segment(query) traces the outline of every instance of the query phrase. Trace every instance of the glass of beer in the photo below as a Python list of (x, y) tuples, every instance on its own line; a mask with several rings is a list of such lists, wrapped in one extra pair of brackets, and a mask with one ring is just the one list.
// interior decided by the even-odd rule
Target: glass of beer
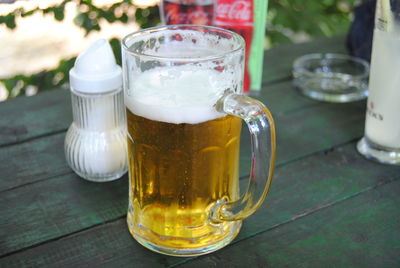
[[(265, 198), (272, 180), (275, 158), (275, 131), (272, 117), (268, 109), (258, 101), (242, 94), (244, 70), (245, 42), (241, 36), (231, 31), (209, 26), (174, 25), (147, 29), (127, 35), (122, 42), (122, 54), (125, 101), (128, 128), (129, 188), (129, 206), (127, 216), (128, 227), (132, 235), (139, 243), (156, 252), (177, 256), (192, 256), (210, 253), (230, 243), (239, 232), (243, 219), (255, 212)], [(252, 160), (248, 185), (241, 196), (239, 186), (239, 154), (242, 119), (246, 122), (251, 135)]]

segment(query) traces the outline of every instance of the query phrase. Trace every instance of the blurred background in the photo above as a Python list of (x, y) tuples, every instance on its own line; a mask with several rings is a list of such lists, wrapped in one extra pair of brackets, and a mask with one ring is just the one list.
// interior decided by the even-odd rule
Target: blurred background
[[(120, 65), (120, 41), (123, 36), (138, 29), (160, 25), (160, 20), (158, 4), (160, 0), (4, 0), (0, 0), (0, 101), (24, 95), (29, 96), (39, 94), (43, 91), (68, 87), (68, 72), (73, 66), (76, 56), (93, 42), (100, 38), (109, 39)], [(305, 42), (313, 39), (346, 34), (353, 18), (353, 9), (361, 0), (269, 0), (266, 32), (264, 45), (266, 49), (279, 44), (291, 42)]]

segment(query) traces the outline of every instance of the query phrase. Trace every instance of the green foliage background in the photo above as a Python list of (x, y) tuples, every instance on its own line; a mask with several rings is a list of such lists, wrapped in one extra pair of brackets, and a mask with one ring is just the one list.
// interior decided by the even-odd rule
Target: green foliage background
[[(346, 33), (351, 22), (353, 8), (360, 1), (355, 0), (269, 0), (268, 17), (266, 36), (268, 42), (271, 46), (287, 42), (293, 42), (300, 36), (313, 38), (326, 37)], [(65, 6), (68, 2), (75, 2), (81, 10), (74, 19), (74, 23), (85, 30), (86, 34), (100, 30), (99, 19), (103, 18), (111, 23), (117, 21), (127, 23), (133, 19), (143, 28), (154, 26), (160, 23), (158, 5), (145, 8), (136, 7), (134, 18), (128, 17), (126, 5), (134, 6), (131, 0), (124, 0), (116, 3), (109, 7), (103, 7), (94, 5), (91, 0), (63, 0), (61, 4), (43, 9), (38, 8), (31, 10), (20, 8), (14, 10), (8, 14), (0, 16), (0, 23), (11, 29), (17, 28), (16, 19), (20, 17), (26, 17), (38, 12), (45, 14), (52, 14), (57, 21), (64, 20)], [(54, 70), (47, 70), (28, 76), (18, 74), (14, 76), (0, 80), (9, 92), (9, 98), (24, 94), (26, 89), (30, 85), (34, 85), (41, 91), (57, 88), (68, 83), (68, 72), (73, 66), (75, 58), (63, 59)], [(119, 64), (120, 64), (120, 40), (112, 39), (110, 41)], [(123, 12), (116, 12), (117, 8)], [(18, 91), (12, 90), (18, 87)]]

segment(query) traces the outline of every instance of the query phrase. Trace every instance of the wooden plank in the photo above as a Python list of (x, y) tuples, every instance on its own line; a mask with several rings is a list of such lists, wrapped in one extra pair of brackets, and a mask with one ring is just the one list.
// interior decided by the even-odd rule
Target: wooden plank
[[(308, 109), (304, 109), (309, 111), (308, 113), (310, 117), (306, 117), (305, 116), (306, 120), (311, 120), (316, 113), (318, 119), (319, 113), (324, 111), (322, 110), (318, 110), (314, 113), (310, 112), (310, 110), (313, 110), (316, 106), (318, 109), (322, 109), (319, 107), (329, 107), (329, 105), (318, 103), (315, 102), (297, 95), (289, 89), (290, 90), (280, 92), (277, 90), (271, 92), (276, 95), (276, 99), (279, 99), (279, 94), (285, 100), (286, 100), (288, 104), (282, 105), (283, 109), (278, 105), (279, 101), (274, 102), (270, 105), (276, 104), (276, 111), (277, 117), (283, 117), (283, 119), (286, 114), (288, 118), (289, 117), (287, 113), (291, 111), (297, 112), (297, 110), (302, 110), (302, 106), (297, 104), (296, 103), (298, 97), (303, 98), (299, 103), (305, 104), (305, 108), (310, 108)], [(297, 139), (297, 135), (290, 135), (295, 132), (289, 130), (287, 138), (288, 142), (281, 142), (279, 136), (280, 138), (279, 128), (283, 129), (286, 128), (285, 121), (278, 120), (278, 124), (282, 124), (282, 128), (278, 126), (278, 142), (280, 142), (279, 148), (282, 146), (287, 146), (287, 149), (283, 150), (283, 152), (287, 152), (291, 158), (289, 159), (295, 159), (304, 156), (304, 152), (307, 154), (320, 150), (328, 149), (332, 147), (332, 144), (326, 143), (322, 143), (323, 147), (320, 146), (316, 149), (309, 144), (313, 145), (314, 139), (311, 139), (301, 148), (307, 151), (302, 151), (302, 154), (296, 155), (297, 148), (285, 145), (287, 144), (291, 145), (290, 142), (295, 143), (301, 143), (302, 139)], [(21, 185), (21, 183), (28, 183), (31, 177), (35, 179), (33, 181), (41, 179), (59, 175), (59, 169), (55, 168), (53, 169), (49, 169), (49, 172), (41, 172), (44, 174), (44, 178), (41, 174), (34, 176), (23, 175), (23, 177), (19, 183), (18, 178), (10, 177), (6, 178), (7, 182), (12, 181), (15, 179), (18, 183), (5, 186), (7, 187), (2, 189), (7, 189)], [(35, 162), (35, 169), (41, 169), (47, 165), (51, 166), (54, 159), (48, 160), (45, 156), (41, 158), (40, 148), (39, 144), (34, 146), (39, 146), (38, 150), (33, 149), (32, 152), (36, 152), (29, 156), (28, 162), (29, 161)], [(88, 227), (101, 222), (109, 218), (103, 218), (98, 221), (88, 222), (90, 223), (84, 222), (84, 223), (73, 228), (73, 230), (66, 230), (62, 229), (61, 232), (53, 232), (49, 237), (59, 237), (69, 233), (77, 230), (81, 230), (81, 228), (88, 228)], [(55, 157), (58, 162), (60, 167), (64, 168), (66, 167), (63, 159), (62, 146), (60, 146), (62, 142), (61, 133), (57, 141), (59, 145), (52, 149), (59, 150)], [(45, 241), (51, 238), (45, 237), (35, 237), (31, 240), (28, 239), (27, 243), (23, 244), (22, 247), (24, 247)], [(323, 127), (328, 134), (333, 132), (327, 131), (331, 125), (323, 124), (326, 122), (320, 123), (321, 119), (315, 120), (313, 119), (315, 123), (310, 126)], [(4, 157), (3, 159), (7, 159), (5, 156), (12, 154), (12, 150), (1, 151), (7, 147), (2, 147), (0, 151), (0, 155)], [(298, 113), (297, 125), (301, 127), (305, 123), (302, 122), (303, 118), (302, 114)], [(44, 189), (52, 189), (52, 181), (48, 184), (44, 182), (39, 184)], [(48, 200), (45, 207), (50, 209), (50, 213), (56, 213), (52, 207), (50, 199)], [(38, 224), (40, 227), (42, 219), (34, 218), (32, 223), (28, 223), (32, 225)], [(66, 190), (64, 201), (68, 200), (73, 194)], [(76, 177), (72, 174), (62, 177), (65, 181), (69, 181), (64, 178)], [(29, 144), (32, 142), (37, 142), (35, 139), (26, 143), (25, 148), (29, 148)], [(339, 144), (347, 140), (340, 139), (336, 140)], [(14, 189), (13, 191), (7, 192), (6, 196), (10, 196), (10, 193), (14, 193)], [(15, 250), (21, 247), (15, 246), (14, 248), (12, 247), (11, 251)], [(286, 99), (285, 97), (288, 92), (291, 97)], [(302, 133), (303, 135), (304, 131), (299, 130), (295, 134)], [(6, 148), (16, 148), (19, 146), (15, 145)], [(316, 140), (321, 143), (324, 140), (321, 138)], [(279, 159), (285, 159), (285, 154), (282, 155), (284, 156), (280, 156)], [(334, 117), (335, 113), (332, 109), (331, 115)], [(267, 92), (267, 96), (272, 97), (274, 96)], [(20, 189), (15, 189), (15, 194), (18, 193)], [(113, 214), (111, 220), (115, 216), (121, 214)], [(51, 170), (55, 170), (57, 173), (51, 173)], [(289, 125), (292, 125), (292, 121), (289, 121)], [(44, 140), (46, 140), (50, 137), (45, 137)], [(344, 137), (348, 140), (348, 135)], [(45, 142), (41, 145), (43, 146), (47, 143)], [(311, 148), (313, 150), (307, 150), (307, 148)], [(19, 163), (17, 158), (15, 163)], [(24, 203), (23, 205), (19, 205), (19, 207), (23, 207)], [(304, 138), (301, 134), (299, 137)], [(92, 195), (89, 193), (88, 198)], [(20, 222), (24, 222), (23, 218)], [(19, 232), (23, 232), (23, 230), (19, 230)], [(291, 156), (289, 153), (294, 153)], [(283, 87), (288, 88), (287, 85)], [(68, 186), (66, 182), (63, 183)], [(34, 193), (34, 189), (38, 188), (32, 188)], [(51, 146), (47, 148), (51, 149)], [(20, 163), (24, 163), (21, 160)], [(242, 163), (246, 163), (243, 160)], [(248, 164), (247, 162), (246, 166), (247, 168)], [(14, 166), (15, 169), (18, 166)], [(25, 190), (25, 187), (21, 188)], [(278, 148), (278, 153), (280, 152)], [(351, 106), (354, 104), (350, 104)], [(57, 180), (60, 178), (56, 178)], [(18, 197), (14, 197), (15, 199)], [(341, 137), (341, 135), (338, 136)], [(25, 153), (28, 154), (28, 152)]]
[(277, 118), (277, 133), (278, 155), (277, 159), (278, 163), (284, 163), (315, 152), (323, 151), (336, 146), (352, 141), (361, 137), (364, 133), (365, 103), (352, 103), (340, 105), (330, 104), (294, 111)]
[(26, 184), (66, 174), (72, 172), (65, 160), (63, 148), (65, 133), (59, 134), (14, 145), (0, 148), (0, 192), (6, 190)]
[[(328, 150), (333, 147), (347, 143), (358, 139), (362, 137), (364, 133), (364, 128), (366, 104), (366, 100), (348, 103), (328, 103), (316, 101), (303, 96), (293, 88), (291, 80), (281, 83), (265, 87), (261, 95), (256, 98), (266, 105), (271, 111), (275, 120), (277, 135), (277, 165), (283, 164), (316, 152)], [(242, 174), (248, 174), (251, 156), (249, 142), (248, 132), (245, 128), (242, 132), (243, 137), (241, 143), (241, 155), (242, 159), (240, 169)]]
[(264, 70), (263, 75), (263, 85), (269, 85), (280, 80), (290, 78), (291, 76), (292, 65), (295, 59), (301, 56), (312, 53), (338, 53), (347, 54), (345, 46), (345, 36), (336, 36), (338, 37), (318, 39), (311, 42), (307, 42), (294, 45), (292, 44), (286, 44), (277, 46), (270, 49), (265, 53), (263, 67)]
[[(270, 193), (260, 210), (244, 222), (244, 226), (235, 241), (242, 241), (278, 226), (291, 222), (320, 210), (351, 198), (378, 186), (400, 179), (400, 167), (380, 165), (364, 159), (355, 151), (354, 143), (327, 153), (319, 153), (278, 168)], [(23, 192), (12, 191), (0, 204), (7, 203), (10, 209), (2, 208), (6, 215), (11, 214), (7, 220), (7, 225), (0, 228), (7, 234), (6, 238), (0, 237), (0, 241), (7, 241), (0, 246), (4, 254), (5, 253), (52, 239), (48, 234), (53, 234), (55, 238), (103, 222), (107, 219), (117, 218), (124, 215), (126, 207), (126, 181), (114, 182), (115, 189), (108, 188), (108, 184), (91, 184), (65, 177), (57, 180), (57, 186), (53, 186), (50, 192), (50, 184), (38, 183), (25, 187)], [(21, 267), (33, 263), (43, 265), (61, 265), (70, 266), (76, 264), (78, 260), (84, 260), (88, 263), (95, 264), (105, 260), (109, 266), (124, 266), (129, 263), (148, 263), (156, 259), (158, 264), (165, 265), (179, 263), (182, 259), (163, 257), (151, 253), (141, 246), (132, 242), (123, 218), (114, 223), (107, 224), (67, 237), (62, 240), (48, 243), (12, 254), (0, 260), (9, 267)], [(105, 234), (109, 234), (106, 241), (97, 243)], [(32, 231), (36, 230), (33, 236), (29, 231), (24, 235), (24, 230)], [(26, 200), (31, 200), (31, 207), (27, 206)], [(108, 215), (102, 217), (104, 210), (108, 211)], [(53, 192), (51, 197), (43, 193)], [(209, 256), (218, 256), (218, 252)], [(53, 196), (61, 193), (61, 196)], [(30, 189), (34, 186), (39, 188)], [(86, 249), (93, 247), (90, 251)]]
[(251, 217), (246, 220), (242, 229), (237, 238), (240, 240), (266, 230), (270, 228), (293, 220), (299, 217), (309, 214), (322, 208), (356, 195), (367, 190), (382, 184), (387, 183), (400, 178), (400, 167), (382, 165), (365, 159), (355, 150), (355, 144), (350, 144), (345, 146), (337, 148), (329, 152), (317, 153), (303, 159), (278, 167), (269, 194), (260, 209)]
[(1, 214), (0, 231), (0, 256), (10, 252), (81, 230), (106, 221), (115, 219), (126, 214), (128, 194), (128, 180), (126, 176), (119, 180), (107, 183), (93, 183), (83, 180), (71, 172), (70, 174), (49, 180), (39, 182), (3, 192), (0, 196), (0, 208)]
[[(23, 252), (0, 259), (0, 267), (14, 268), (31, 267), (130, 267), (138, 268), (143, 267), (148, 268), (165, 267), (181, 261), (183, 258), (165, 256), (146, 249), (135, 241), (131, 236), (127, 228), (125, 219), (121, 219), (114, 222), (98, 226), (89, 230), (34, 248), (29, 249)], [(18, 255), (21, 258), (14, 258)]]
[[(269, 101), (276, 113), (278, 136), (278, 163), (285, 163), (312, 153), (329, 149), (335, 145), (347, 142), (361, 135), (362, 131), (360, 113), (362, 105), (356, 103), (346, 104), (321, 104), (298, 95), (285, 85), (277, 86), (270, 90), (264, 100)], [(65, 162), (62, 147), (64, 136), (61, 134), (30, 141), (26, 143), (0, 148), (0, 155), (1, 162), (2, 177), (1, 182), (1, 189), (9, 189), (20, 185), (54, 177), (58, 180), (57, 176), (69, 170)], [(68, 183), (68, 179), (77, 177), (72, 173), (60, 179), (66, 185), (62, 187), (70, 190), (65, 192), (65, 200), (75, 197), (75, 191)], [(248, 174), (250, 159), (248, 155), (241, 160), (241, 175)], [(26, 241), (26, 245), (12, 245), (10, 251), (46, 240), (43, 236), (31, 241)], [(98, 221), (78, 225), (74, 231), (99, 223)], [(52, 182), (41, 182), (40, 187), (44, 189), (52, 189)], [(66, 234), (68, 230), (58, 233), (49, 234), (51, 238)], [(249, 148), (248, 136), (242, 142), (243, 148)], [(57, 210), (52, 204), (53, 200), (47, 200), (50, 211)], [(292, 96), (283, 98), (282, 107), (277, 104), (280, 96)], [(35, 220), (40, 222), (41, 218), (34, 218), (32, 225), (39, 224)], [(21, 168), (22, 163), (26, 163), (27, 168)], [(24, 222), (24, 220), (17, 217), (18, 221)], [(23, 207), (26, 205), (21, 203), (18, 207)], [(35, 185), (30, 191), (35, 192)], [(119, 213), (116, 217), (123, 215)], [(306, 107), (301, 110), (301, 106)]]
[[(39, 95), (31, 97), (20, 97), (6, 101), (0, 104), (0, 141), (0, 145), (13, 144), (47, 134), (66, 130), (72, 121), (72, 116), (70, 95), (68, 90), (54, 90), (50, 91), (42, 92)], [(263, 84), (270, 84), (283, 79), (290, 79), (291, 75), (291, 67), (293, 60), (299, 56), (309, 53), (316, 52), (344, 52), (343, 46), (344, 42), (343, 36), (329, 39), (323, 39), (301, 44), (288, 44), (272, 48), (266, 52), (264, 66)]]
[(400, 267), (400, 214), (398, 210), (400, 203), (400, 180), (395, 181), (366, 191), (354, 197), (307, 216), (257, 235), (239, 243), (233, 244), (212, 255), (202, 257), (187, 263), (183, 263), (178, 267), (241, 267), (245, 264), (250, 267)]
[[(283, 82), (266, 88), (258, 99), (265, 103), (271, 110), (275, 118), (277, 130), (278, 154), (277, 163), (281, 164), (315, 152), (327, 150), (334, 146), (351, 141), (362, 136), (364, 126), (365, 106), (365, 101), (343, 104), (332, 104), (318, 102), (302, 96), (292, 88), (291, 82)], [(0, 191), (64, 174), (70, 171), (65, 161), (63, 146), (64, 138), (64, 132), (50, 137), (44, 137), (9, 146), (0, 147), (0, 154)], [(250, 162), (250, 143), (247, 129), (243, 128), (240, 170), (241, 177), (249, 174)]]
[(55, 90), (43, 92), (38, 95), (30, 97), (20, 97), (6, 101), (0, 104), (0, 146), (3, 145), (20, 142), (29, 139), (47, 134), (66, 130), (72, 121), (72, 112), (71, 107), (70, 94), (68, 90)]

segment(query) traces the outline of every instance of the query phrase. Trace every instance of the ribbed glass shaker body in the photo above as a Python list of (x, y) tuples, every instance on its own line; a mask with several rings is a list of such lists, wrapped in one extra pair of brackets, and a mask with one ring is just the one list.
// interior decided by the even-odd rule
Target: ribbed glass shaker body
[(119, 178), (126, 173), (127, 167), (126, 120), (123, 99), (123, 91), (121, 87), (119, 89), (111, 92), (95, 94), (81, 93), (71, 89), (71, 95), (73, 115), (73, 122), (67, 132), (64, 144), (66, 159), (71, 168), (81, 177), (91, 181), (102, 182), (114, 180)]

